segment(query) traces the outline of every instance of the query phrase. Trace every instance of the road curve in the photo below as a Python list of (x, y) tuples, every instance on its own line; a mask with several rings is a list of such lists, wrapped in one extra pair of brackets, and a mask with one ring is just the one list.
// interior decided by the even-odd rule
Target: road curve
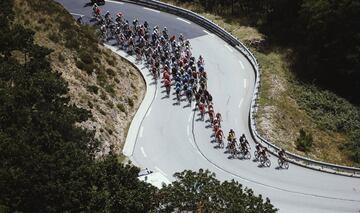
[[(154, 99), (143, 120), (138, 131), (134, 150), (130, 158), (136, 164), (159, 172), (166, 176), (169, 180), (173, 180), (172, 173), (186, 169), (198, 170), (199, 168), (208, 169), (216, 173), (217, 177), (222, 180), (234, 179), (251, 188), (257, 193), (270, 198), (273, 204), (283, 212), (360, 212), (360, 179), (318, 172), (291, 164), (289, 170), (276, 169), (277, 161), (276, 157), (271, 157), (272, 166), (268, 168), (259, 168), (258, 163), (251, 160), (229, 159), (222, 149), (216, 149), (211, 137), (212, 131), (207, 127), (208, 123), (198, 120), (197, 112), (193, 111), (194, 105), (187, 107), (184, 101), (180, 106), (175, 104), (174, 95), (167, 99), (160, 85), (150, 85), (157, 88)], [(208, 73), (208, 87), (214, 98), (215, 111), (221, 111), (223, 118), (222, 127), (226, 133), (231, 127), (238, 135), (245, 132), (254, 152), (254, 143), (251, 139), (248, 124), (248, 118), (255, 78), (253, 69), (245, 57), (218, 37), (208, 32), (201, 27), (187, 20), (162, 12), (131, 4), (107, 1), (106, 5), (102, 6), (103, 11), (109, 10), (113, 14), (121, 10), (129, 21), (137, 17), (141, 23), (146, 19), (151, 26), (158, 25), (162, 28), (166, 26), (171, 34), (182, 34), (190, 40), (193, 55), (197, 57), (201, 54), (205, 59), (205, 68)], [(75, 15), (82, 15), (86, 18), (91, 17), (91, 8), (86, 6), (87, 0), (57, 0), (68, 10)]]

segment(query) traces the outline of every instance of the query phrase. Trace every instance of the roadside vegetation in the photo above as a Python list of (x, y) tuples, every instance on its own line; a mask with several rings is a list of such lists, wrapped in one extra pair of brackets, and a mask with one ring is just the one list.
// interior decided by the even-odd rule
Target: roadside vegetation
[[(121, 81), (126, 80), (135, 84), (136, 71), (117, 58), (98, 44), (93, 29), (76, 25), (74, 20), (59, 4), (46, 0), (26, 2), (18, 0), (0, 1), (0, 4), (0, 85), (0, 212), (167, 212), (171, 211), (212, 212), (229, 212), (240, 211), (246, 213), (264, 212), (271, 213), (277, 211), (268, 200), (254, 194), (252, 190), (243, 187), (237, 182), (219, 182), (211, 172), (201, 170), (197, 172), (187, 171), (175, 174), (176, 181), (171, 185), (158, 189), (138, 179), (139, 168), (120, 162), (116, 144), (109, 144), (107, 153), (102, 150), (107, 141), (100, 135), (106, 131), (113, 136), (114, 130), (100, 123), (98, 111), (103, 115), (111, 114), (104, 106), (94, 101), (97, 97), (87, 97), (91, 94), (97, 95), (111, 107), (131, 117), (130, 113), (137, 107), (137, 99), (134, 94), (138, 86), (130, 86), (135, 90), (128, 90), (123, 103), (113, 100), (109, 89), (103, 88), (112, 83), (113, 77), (123, 76), (117, 84), (126, 87)], [(90, 77), (89, 70), (76, 68), (76, 60), (88, 60), (85, 64), (95, 67)], [(64, 36), (70, 30), (76, 38), (65, 48), (67, 42)], [(98, 122), (100, 130), (89, 128), (85, 124), (90, 121)], [(59, 31), (60, 26), (49, 15), (56, 17), (59, 22), (64, 22), (67, 27)], [(31, 19), (21, 19), (22, 14), (31, 15)], [(114, 97), (118, 97), (120, 89), (114, 88)], [(56, 32), (49, 41), (47, 35)], [(114, 66), (109, 66), (109, 59), (113, 60)], [(49, 20), (53, 20), (52, 24), (44, 27)], [(97, 52), (89, 54), (83, 50)], [(127, 120), (119, 120), (126, 124)], [(40, 22), (36, 21), (45, 18)]]
[[(216, 0), (207, 1), (199, 0), (164, 0), (164, 1), (196, 12), (213, 21), (237, 37), (251, 49), (259, 60), (262, 72), (259, 108), (257, 115), (257, 125), (260, 133), (274, 143), (292, 152), (315, 159), (345, 165), (360, 166), (360, 113), (359, 100), (360, 65), (359, 36), (360, 23), (355, 21), (360, 14), (360, 3), (348, 0), (334, 1), (324, 0), (320, 1), (306, 0), (284, 1)], [(308, 136), (306, 140), (312, 142), (304, 142), (304, 133)]]
[[(91, 130), (95, 130), (95, 137), (104, 141), (102, 149), (104, 153), (108, 152), (111, 145), (117, 153), (121, 153), (121, 150), (125, 141), (127, 129), (135, 113), (143, 98), (145, 90), (145, 84), (139, 72), (130, 64), (98, 43), (98, 35), (94, 27), (78, 25), (70, 14), (59, 4), (54, 1), (46, 0), (23, 1), (19, 0), (14, 0), (14, 22), (34, 31), (34, 43), (53, 50), (49, 55), (51, 67), (55, 70), (61, 73), (61, 75), (69, 85), (69, 93), (70, 101), (80, 107), (91, 111), (92, 118), (84, 122), (77, 124)], [(121, 108), (115, 107), (119, 105), (123, 106)]]

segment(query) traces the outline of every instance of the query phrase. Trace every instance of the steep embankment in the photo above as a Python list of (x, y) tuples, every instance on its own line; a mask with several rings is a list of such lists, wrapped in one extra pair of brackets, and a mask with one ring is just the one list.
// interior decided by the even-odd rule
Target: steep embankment
[(139, 72), (130, 64), (98, 43), (96, 33), (94, 29), (90, 27), (78, 25), (70, 14), (59, 4), (50, 0), (36, 0), (30, 1), (14, 0), (15, 22), (23, 25), (35, 31), (35, 43), (54, 50), (50, 55), (52, 68), (61, 73), (63, 78), (68, 82), (71, 101), (80, 107), (90, 110), (93, 116), (92, 119), (80, 124), (82, 126), (89, 129), (96, 129), (95, 136), (105, 143), (103, 151), (106, 152), (111, 144), (116, 150), (120, 151), (125, 141), (126, 134), (131, 121), (143, 97), (145, 89), (144, 82)]

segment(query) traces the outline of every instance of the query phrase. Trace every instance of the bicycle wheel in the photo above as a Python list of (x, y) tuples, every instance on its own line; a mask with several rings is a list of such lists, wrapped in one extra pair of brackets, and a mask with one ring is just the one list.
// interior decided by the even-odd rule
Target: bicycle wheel
[(224, 147), (224, 142), (222, 140), (219, 145), (219, 146), (222, 150)]
[(259, 156), (259, 160), (262, 166), (263, 164), (264, 166), (265, 160), (263, 156)]
[(247, 159), (251, 159), (251, 154), (248, 150), (245, 154), (245, 158)]
[(268, 159), (266, 159), (265, 164), (268, 168), (269, 167), (271, 166), (271, 161)]
[(282, 168), (283, 164), (283, 163), (280, 159), (279, 157), (278, 162), (279, 168)]
[(287, 169), (289, 168), (289, 164), (286, 160), (283, 164), (283, 166), (286, 170)]

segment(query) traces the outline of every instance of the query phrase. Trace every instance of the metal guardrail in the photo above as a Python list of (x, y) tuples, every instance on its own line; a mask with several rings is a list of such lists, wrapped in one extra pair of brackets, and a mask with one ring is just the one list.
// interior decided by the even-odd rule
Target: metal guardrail
[[(260, 85), (260, 67), (255, 56), (252, 53), (245, 45), (232, 35), (221, 27), (208, 19), (197, 14), (191, 11), (158, 1), (152, 0), (119, 0), (121, 1), (141, 5), (146, 7), (163, 11), (185, 18), (205, 28), (209, 31), (215, 34), (234, 47), (248, 59), (255, 71), (255, 84), (249, 116), (249, 125), (253, 139), (258, 142), (266, 145), (271, 153), (276, 156), (280, 148), (264, 138), (257, 132), (256, 123), (257, 102)], [(290, 162), (300, 166), (315, 170), (336, 174), (354, 177), (360, 177), (360, 168), (349, 167), (318, 161), (294, 154), (294, 153), (286, 152)]]

